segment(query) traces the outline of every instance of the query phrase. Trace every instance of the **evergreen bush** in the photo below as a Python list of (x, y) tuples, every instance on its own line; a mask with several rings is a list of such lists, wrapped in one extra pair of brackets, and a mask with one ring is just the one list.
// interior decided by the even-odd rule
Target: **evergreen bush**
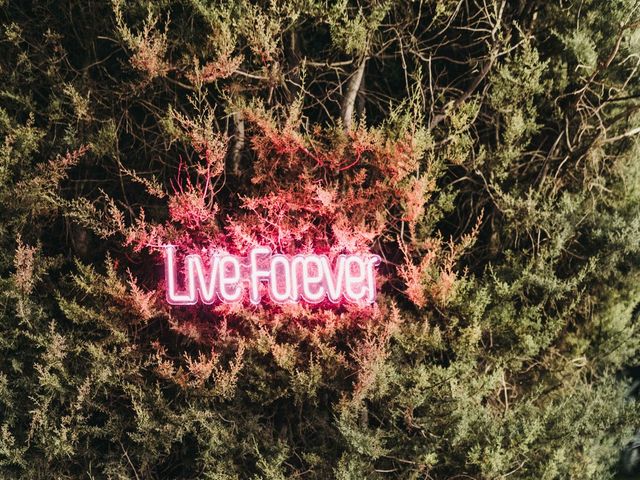
[[(0, 477), (39, 479), (270, 479), (293, 478), (326, 479), (598, 479), (633, 474), (637, 451), (627, 447), (640, 423), (640, 413), (632, 385), (640, 344), (637, 319), (640, 285), (640, 6), (635, 0), (347, 1), (79, 0), (1, 0), (0, 19)], [(165, 302), (161, 246), (169, 241), (188, 251), (217, 246), (237, 253), (262, 243), (279, 252), (371, 252), (380, 255), (378, 300), (372, 307), (222, 304), (176, 307)]]

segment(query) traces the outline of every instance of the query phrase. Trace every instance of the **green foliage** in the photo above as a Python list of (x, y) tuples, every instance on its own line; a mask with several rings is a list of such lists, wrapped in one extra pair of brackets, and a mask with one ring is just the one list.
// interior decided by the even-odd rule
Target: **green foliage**
[[(519, 479), (614, 478), (621, 449), (640, 425), (640, 407), (628, 393), (640, 349), (637, 313), (640, 299), (640, 121), (639, 96), (640, 13), (634, 0), (563, 2), (365, 2), (164, 0), (28, 2), (7, 0), (0, 7), (0, 478), (198, 478), (227, 479), (340, 478)], [(164, 300), (156, 243), (171, 239), (193, 246), (229, 240), (240, 246), (275, 237), (284, 253), (319, 244), (335, 250), (368, 249), (382, 255), (380, 295), (375, 309), (255, 307), (172, 308)]]

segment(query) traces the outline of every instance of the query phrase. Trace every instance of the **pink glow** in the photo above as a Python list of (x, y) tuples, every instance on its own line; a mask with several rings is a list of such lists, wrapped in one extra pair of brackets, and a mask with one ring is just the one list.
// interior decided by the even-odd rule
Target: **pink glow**
[(241, 302), (246, 297), (253, 305), (261, 303), (264, 289), (272, 302), (277, 304), (294, 303), (302, 300), (310, 304), (322, 303), (325, 299), (336, 304), (343, 300), (357, 304), (372, 304), (376, 297), (375, 267), (379, 264), (381, 258), (376, 255), (339, 255), (332, 269), (328, 256), (315, 254), (288, 256), (273, 253), (266, 247), (254, 247), (246, 259), (230, 254), (211, 254), (204, 258), (197, 253), (184, 256), (184, 268), (180, 271), (176, 257), (176, 246), (164, 245), (165, 272), (167, 289), (166, 296), (168, 303), (175, 305), (192, 305), (198, 303), (211, 304), (218, 300), (225, 303)]
[[(214, 304), (217, 285), (216, 273), (219, 268), (220, 258), (216, 256), (211, 259), (212, 264), (208, 276), (204, 270), (203, 261), (200, 255), (196, 255), (192, 254), (187, 256), (185, 260), (186, 261), (189, 281), (190, 292), (195, 290), (192, 284), (196, 284), (200, 299), (204, 304)], [(194, 271), (197, 282), (193, 281), (194, 275)], [(192, 303), (196, 303), (194, 298)]]
[(319, 303), (327, 295), (323, 285), (324, 281), (324, 277), (320, 257), (313, 255), (307, 255), (302, 261), (302, 297), (309, 303)]
[(250, 301), (255, 304), (259, 304), (261, 299), (259, 288), (261, 278), (268, 278), (270, 274), (269, 270), (261, 270), (258, 266), (258, 255), (267, 256), (271, 254), (271, 250), (265, 247), (258, 247), (252, 249), (249, 256), (250, 260)]
[[(242, 288), (240, 284), (241, 278), (241, 266), (239, 260), (234, 256), (226, 255), (220, 258), (219, 275), (220, 273), (220, 285), (218, 294), (221, 300), (226, 303), (231, 303), (236, 302), (242, 298)], [(231, 272), (228, 271), (227, 264), (230, 268)], [(214, 258), (218, 258), (216, 255)]]
[(292, 289), (292, 268), (289, 259), (283, 255), (274, 255), (271, 259), (270, 266), (269, 291), (271, 299), (276, 303), (285, 303), (289, 301), (294, 297)]
[[(197, 303), (195, 287), (195, 283), (192, 279), (192, 268), (189, 267), (189, 275), (190, 281), (187, 282), (188, 286), (188, 292), (181, 294), (177, 294), (177, 276), (175, 260), (175, 246), (171, 245), (166, 245), (164, 249), (165, 261), (165, 276), (167, 284), (167, 301), (172, 304), (177, 305), (192, 305)], [(187, 260), (188, 265), (191, 266), (190, 262)]]
[[(366, 261), (358, 257), (352, 257), (347, 258), (345, 261), (345, 271), (346, 269), (344, 296), (354, 302), (360, 301), (367, 295), (366, 278)], [(358, 273), (354, 275), (354, 270), (353, 266), (355, 266)]]

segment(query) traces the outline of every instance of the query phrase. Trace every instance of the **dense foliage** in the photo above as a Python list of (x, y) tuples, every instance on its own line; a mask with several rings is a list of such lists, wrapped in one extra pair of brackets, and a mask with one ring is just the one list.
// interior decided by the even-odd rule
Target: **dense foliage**
[[(0, 19), (0, 477), (5, 478), (329, 478), (522, 479), (612, 478), (621, 468), (620, 453), (640, 425), (640, 410), (629, 389), (640, 342), (634, 308), (640, 296), (640, 3), (630, 0), (495, 0), (218, 2), (211, 0), (2, 0)], [(179, 243), (186, 252), (214, 246), (238, 253), (263, 243), (280, 252), (374, 252), (382, 257), (379, 301), (373, 307), (288, 305), (171, 307), (165, 301), (159, 244)]]

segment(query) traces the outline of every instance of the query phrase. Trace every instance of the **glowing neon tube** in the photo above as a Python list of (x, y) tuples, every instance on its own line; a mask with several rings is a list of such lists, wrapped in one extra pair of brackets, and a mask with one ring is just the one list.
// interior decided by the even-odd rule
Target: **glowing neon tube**
[(303, 302), (317, 304), (327, 300), (335, 304), (345, 301), (356, 304), (372, 304), (376, 297), (376, 267), (380, 262), (380, 256), (362, 254), (338, 255), (332, 268), (328, 256), (312, 254), (289, 256), (273, 253), (266, 247), (254, 247), (244, 259), (235, 255), (214, 253), (203, 258), (200, 254), (185, 255), (182, 266), (178, 265), (175, 245), (164, 245), (164, 255), (166, 286), (166, 297), (169, 304), (177, 305), (212, 304), (216, 302), (230, 303), (241, 302), (246, 299), (253, 304), (261, 303), (266, 293), (271, 302), (278, 304)]

